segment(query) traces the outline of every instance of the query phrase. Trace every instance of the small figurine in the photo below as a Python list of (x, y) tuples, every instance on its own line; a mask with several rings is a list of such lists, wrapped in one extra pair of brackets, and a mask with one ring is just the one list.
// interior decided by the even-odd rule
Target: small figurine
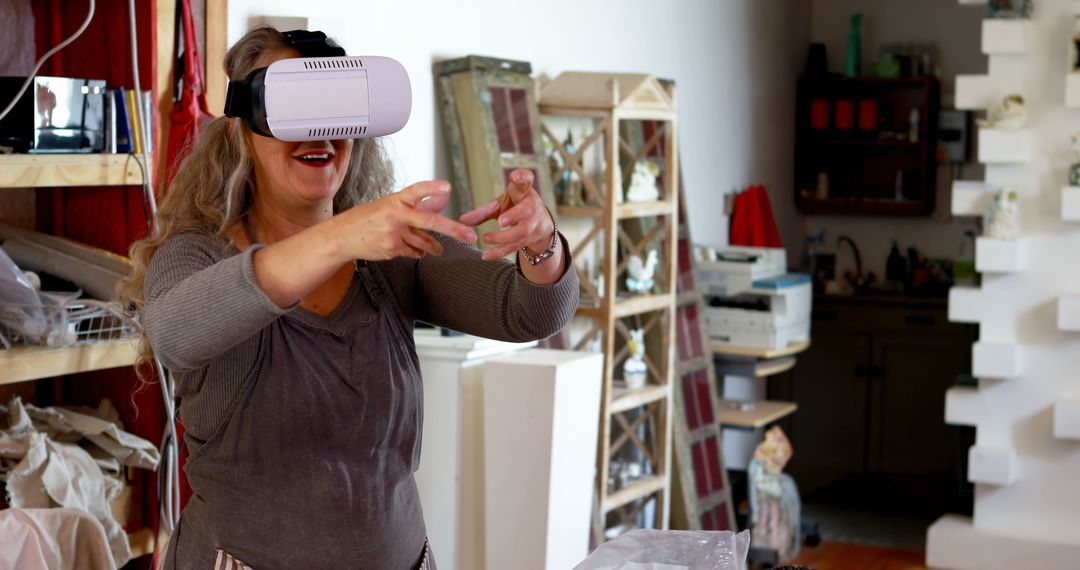
[(1023, 19), (1030, 18), (1034, 10), (1033, 0), (989, 0), (987, 4), (987, 15), (990, 18), (1007, 19)]
[(627, 192), (627, 201), (631, 202), (654, 201), (659, 198), (659, 192), (656, 180), (660, 172), (660, 168), (654, 162), (646, 160), (640, 160), (635, 163), (631, 179), (630, 185)]
[(627, 344), (630, 355), (623, 364), (623, 377), (628, 389), (633, 390), (638, 390), (645, 386), (647, 375), (647, 366), (644, 361), (644, 357), (645, 345), (643, 337), (644, 333), (643, 329), (633, 329)]
[(1021, 129), (1027, 125), (1028, 114), (1023, 96), (1017, 94), (1012, 94), (1005, 97), (1001, 104), (989, 111), (987, 119), (977, 121), (978, 127), (1014, 130)]
[(1072, 148), (1075, 156), (1075, 162), (1070, 167), (1069, 182), (1071, 186), (1080, 186), (1080, 132), (1071, 133)]
[(1017, 192), (1011, 188), (1002, 188), (995, 195), (987, 208), (986, 214), (984, 235), (990, 238), (1006, 240), (1014, 240), (1019, 238), (1019, 200)]
[(658, 255), (656, 250), (650, 250), (644, 263), (640, 256), (634, 255), (630, 257), (628, 264), (628, 271), (629, 275), (626, 279), (626, 285), (628, 290), (633, 293), (647, 293), (651, 291), (655, 283), (654, 278), (655, 269), (658, 262)]

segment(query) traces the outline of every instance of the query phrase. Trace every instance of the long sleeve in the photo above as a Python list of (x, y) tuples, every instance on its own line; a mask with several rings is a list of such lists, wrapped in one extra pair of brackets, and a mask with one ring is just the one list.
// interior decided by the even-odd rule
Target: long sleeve
[(545, 338), (559, 332), (571, 319), (577, 306), (579, 294), (579, 284), (566, 240), (560, 235), (564, 256), (564, 273), (557, 282), (549, 285), (538, 285), (527, 280), (513, 263), (505, 260), (484, 261), (476, 248), (442, 235), (434, 234), (444, 247), (442, 256), (426, 256), (418, 262), (418, 279), (422, 305), (416, 316), (421, 320), (469, 334), (503, 341), (522, 342)]
[(185, 234), (171, 239), (158, 250), (148, 268), (144, 288), (145, 304), (142, 321), (155, 353), (167, 367), (175, 372), (198, 368), (259, 331), (288, 310), (277, 307), (258, 286), (255, 278), (252, 256), (259, 246), (250, 248), (243, 253), (222, 259), (218, 248), (210, 237)]

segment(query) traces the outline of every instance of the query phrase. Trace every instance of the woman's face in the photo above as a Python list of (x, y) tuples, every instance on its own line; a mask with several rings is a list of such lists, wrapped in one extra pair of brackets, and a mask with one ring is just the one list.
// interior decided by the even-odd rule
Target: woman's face
[[(353, 140), (289, 142), (259, 135), (244, 129), (253, 160), (255, 173), (256, 191), (262, 199), (268, 199), (287, 209), (302, 208), (317, 204), (332, 208), (332, 199), (342, 184), (353, 148)], [(301, 57), (299, 52), (289, 49), (264, 54), (260, 59), (258, 67), (267, 66), (280, 59)]]

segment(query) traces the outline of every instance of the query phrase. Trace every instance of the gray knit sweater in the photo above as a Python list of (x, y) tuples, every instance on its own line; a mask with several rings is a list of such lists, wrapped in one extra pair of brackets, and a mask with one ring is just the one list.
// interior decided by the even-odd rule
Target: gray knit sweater
[[(156, 354), (176, 376), (181, 418), (191, 458), (185, 469), (195, 494), (185, 511), (167, 560), (179, 568), (212, 563), (218, 548), (254, 567), (330, 567), (349, 559), (363, 561), (362, 567), (411, 568), (421, 549), (425, 532), (412, 474), (418, 466), (423, 397), (412, 333), (414, 319), (472, 334), (507, 341), (535, 340), (555, 334), (570, 320), (578, 301), (578, 282), (563, 239), (566, 266), (560, 281), (548, 286), (532, 284), (508, 261), (484, 262), (475, 248), (438, 234), (446, 252), (417, 260), (399, 259), (369, 264), (357, 274), (340, 306), (324, 317), (297, 307), (281, 310), (257, 287), (251, 256), (258, 246), (244, 252), (210, 237), (187, 234), (172, 238), (158, 250), (146, 273), (143, 323)], [(283, 541), (281, 524), (290, 525)]]

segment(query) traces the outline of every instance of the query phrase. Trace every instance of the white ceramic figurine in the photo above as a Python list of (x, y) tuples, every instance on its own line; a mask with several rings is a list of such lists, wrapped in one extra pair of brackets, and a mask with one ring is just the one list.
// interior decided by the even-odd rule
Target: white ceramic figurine
[(635, 163), (631, 179), (630, 185), (627, 192), (627, 201), (631, 202), (654, 201), (658, 199), (659, 193), (656, 180), (660, 171), (659, 167), (653, 162), (646, 160), (640, 160)]
[(630, 355), (623, 364), (623, 376), (628, 388), (632, 390), (643, 388), (646, 382), (647, 370), (647, 366), (644, 361), (644, 357), (645, 345), (643, 337), (644, 331), (641, 329), (631, 330), (631, 337), (628, 342), (628, 347)]
[(626, 280), (627, 289), (631, 292), (636, 293), (647, 293), (651, 291), (655, 283), (654, 278), (655, 269), (658, 262), (658, 255), (656, 250), (650, 250), (647, 255), (647, 259), (643, 262), (640, 256), (634, 255), (630, 257), (628, 264), (628, 276)]
[(984, 235), (990, 238), (1008, 240), (1014, 240), (1019, 238), (1019, 200), (1017, 192), (1011, 188), (1003, 188), (996, 193), (987, 209), (986, 216), (986, 224)]
[(1012, 94), (1005, 97), (1001, 104), (990, 110), (986, 119), (977, 121), (978, 127), (1013, 130), (1022, 129), (1028, 124), (1028, 113), (1024, 99), (1020, 94)]

